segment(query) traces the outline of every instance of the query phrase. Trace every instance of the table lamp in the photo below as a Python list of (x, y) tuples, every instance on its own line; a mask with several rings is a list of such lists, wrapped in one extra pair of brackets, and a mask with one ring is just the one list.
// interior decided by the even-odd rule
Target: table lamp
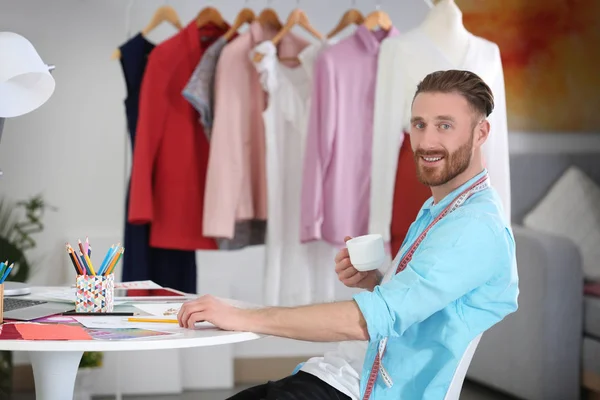
[(53, 93), (55, 88), (55, 81), (50, 72), (55, 67), (45, 64), (31, 43), (21, 35), (11, 32), (0, 32), (0, 139), (5, 118), (17, 117), (33, 111), (45, 103)]
[[(54, 92), (55, 86), (55, 81), (50, 72), (55, 68), (44, 63), (32, 44), (27, 39), (20, 35), (12, 32), (0, 32), (0, 140), (2, 135), (5, 119), (20, 116), (35, 110), (46, 102)], [(27, 294), (31, 291), (26, 284), (15, 282), (5, 282), (5, 296)]]

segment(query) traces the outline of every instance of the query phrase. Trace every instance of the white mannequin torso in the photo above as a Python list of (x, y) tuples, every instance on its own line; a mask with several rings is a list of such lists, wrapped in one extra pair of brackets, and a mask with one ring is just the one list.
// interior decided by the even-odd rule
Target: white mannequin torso
[(464, 26), (462, 20), (462, 13), (459, 8), (453, 0), (440, 0), (429, 12), (417, 29), (428, 36), (428, 38), (434, 42), (438, 48), (448, 59), (452, 64), (457, 66), (461, 65), (465, 57), (468, 47), (470, 34)]

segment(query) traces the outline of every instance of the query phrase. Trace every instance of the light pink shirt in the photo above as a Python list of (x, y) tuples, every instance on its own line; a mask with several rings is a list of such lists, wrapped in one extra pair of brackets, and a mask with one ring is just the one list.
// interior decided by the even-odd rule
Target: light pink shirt
[(397, 29), (373, 32), (363, 26), (359, 26), (353, 35), (322, 51), (315, 64), (310, 116), (304, 164), (302, 193), (301, 228), (301, 242), (324, 240), (336, 246), (344, 246), (344, 237), (368, 234), (372, 149), (373, 121), (378, 54), (381, 40), (398, 35)]
[[(253, 22), (248, 30), (226, 45), (221, 54), (216, 68), (215, 79), (215, 113), (211, 140), (204, 201), (203, 234), (208, 237), (232, 239), (235, 235), (236, 221), (267, 220), (267, 198), (265, 160), (265, 138), (262, 114), (266, 100), (255, 68), (250, 59), (250, 52), (258, 44), (275, 36), (277, 31), (263, 28), (259, 22)], [(296, 57), (308, 43), (289, 33), (282, 39), (278, 46), (278, 54), (282, 57)]]

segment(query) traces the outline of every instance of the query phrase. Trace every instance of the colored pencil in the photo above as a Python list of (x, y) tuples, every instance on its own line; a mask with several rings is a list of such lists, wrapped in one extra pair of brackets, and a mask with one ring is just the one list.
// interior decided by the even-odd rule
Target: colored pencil
[(137, 318), (133, 317), (135, 318), (128, 318), (127, 321), (130, 322), (137, 322), (156, 323), (178, 323), (178, 320), (174, 319), (163, 319), (143, 318)]
[(108, 265), (108, 261), (109, 261), (112, 254), (113, 250), (115, 246), (113, 245), (112, 245), (107, 252), (102, 262), (100, 267), (99, 274), (103, 274), (104, 271), (106, 271)]
[(116, 266), (120, 260), (124, 252), (124, 248), (121, 248), (118, 256), (110, 268), (107, 270), (106, 275), (113, 273), (114, 270)]
[(9, 275), (12, 270), (14, 266), (14, 263), (12, 263), (8, 268), (6, 271), (0, 279), (0, 284), (3, 284)]
[(93, 265), (89, 257), (84, 253), (83, 255), (90, 271), (91, 275), (96, 275), (96, 273), (94, 269)]
[(76, 257), (69, 245), (67, 243), (66, 248), (67, 252), (71, 261), (72, 262), (77, 274), (79, 275), (82, 274), (82, 271), (79, 265)]
[(75, 261), (77, 263), (80, 274), (85, 275), (88, 273), (84, 264), (79, 257), (77, 253), (68, 242), (67, 245), (67, 250), (72, 254)]
[[(91, 259), (92, 249), (89, 239), (86, 235), (85, 242), (84, 244), (79, 238), (76, 244), (80, 251), (75, 251), (69, 243), (66, 244), (67, 251), (72, 263), (78, 274), (100, 276), (106, 276), (112, 273), (122, 257), (124, 250), (120, 243), (111, 246), (107, 251), (98, 269), (95, 268)], [(0, 278), (2, 271), (2, 266), (0, 263)]]
[(91, 274), (90, 268), (89, 267), (82, 253), (80, 252), (78, 256), (80, 261), (84, 267), (85, 273), (85, 275)]
[(70, 244), (67, 244), (68, 248), (68, 250), (73, 257), (77, 265), (78, 269), (80, 272), (80, 274), (85, 275), (86, 273), (85, 269), (77, 255), (76, 251), (72, 248)]
[(87, 252), (82, 243), (80, 239), (78, 239), (78, 245), (79, 249), (82, 254), (86, 254)]

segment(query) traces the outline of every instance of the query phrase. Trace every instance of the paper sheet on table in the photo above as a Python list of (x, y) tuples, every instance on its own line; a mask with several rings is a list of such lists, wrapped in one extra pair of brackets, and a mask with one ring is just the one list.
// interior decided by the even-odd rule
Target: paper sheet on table
[[(92, 329), (124, 329), (137, 328), (142, 329), (168, 331), (181, 329), (177, 323), (136, 322), (130, 322), (127, 317), (113, 316), (98, 317), (94, 316), (87, 316), (83, 317), (74, 317), (74, 319), (87, 328)], [(201, 323), (197, 323), (195, 327), (208, 328), (214, 328), (214, 325), (206, 322)], [(155, 319), (157, 317), (151, 316), (137, 316), (134, 318), (151, 318)]]
[(144, 280), (146, 281), (141, 281), (121, 282), (115, 283), (115, 288), (118, 289), (159, 289), (163, 287), (161, 286), (151, 280)]
[[(172, 318), (177, 319), (177, 315), (183, 303), (134, 303), (133, 306), (153, 316), (164, 318)], [(218, 298), (222, 301), (235, 307), (246, 309), (259, 308), (262, 306), (235, 300)]]
[(161, 337), (167, 335), (177, 335), (177, 333), (172, 331), (171, 332), (134, 328), (124, 328), (122, 329), (89, 329), (88, 331), (92, 338), (98, 340), (124, 340), (145, 339), (153, 337)]
[[(136, 316), (136, 319), (161, 319), (173, 321), (177, 321), (177, 315), (183, 303), (153, 303), (149, 304), (133, 304), (133, 306), (150, 315), (142, 315)], [(208, 322), (199, 322), (195, 324), (195, 328), (214, 328), (215, 326)], [(148, 324), (145, 322), (135, 322), (138, 324)], [(168, 323), (159, 323), (163, 325)]]
[(79, 326), (55, 324), (22, 323), (17, 323), (15, 325), (16, 329), (24, 340), (92, 340), (91, 336), (83, 328)]
[(134, 303), (133, 306), (146, 313), (152, 316), (169, 319), (177, 319), (177, 315), (183, 303), (151, 303), (147, 304), (143, 303)]

